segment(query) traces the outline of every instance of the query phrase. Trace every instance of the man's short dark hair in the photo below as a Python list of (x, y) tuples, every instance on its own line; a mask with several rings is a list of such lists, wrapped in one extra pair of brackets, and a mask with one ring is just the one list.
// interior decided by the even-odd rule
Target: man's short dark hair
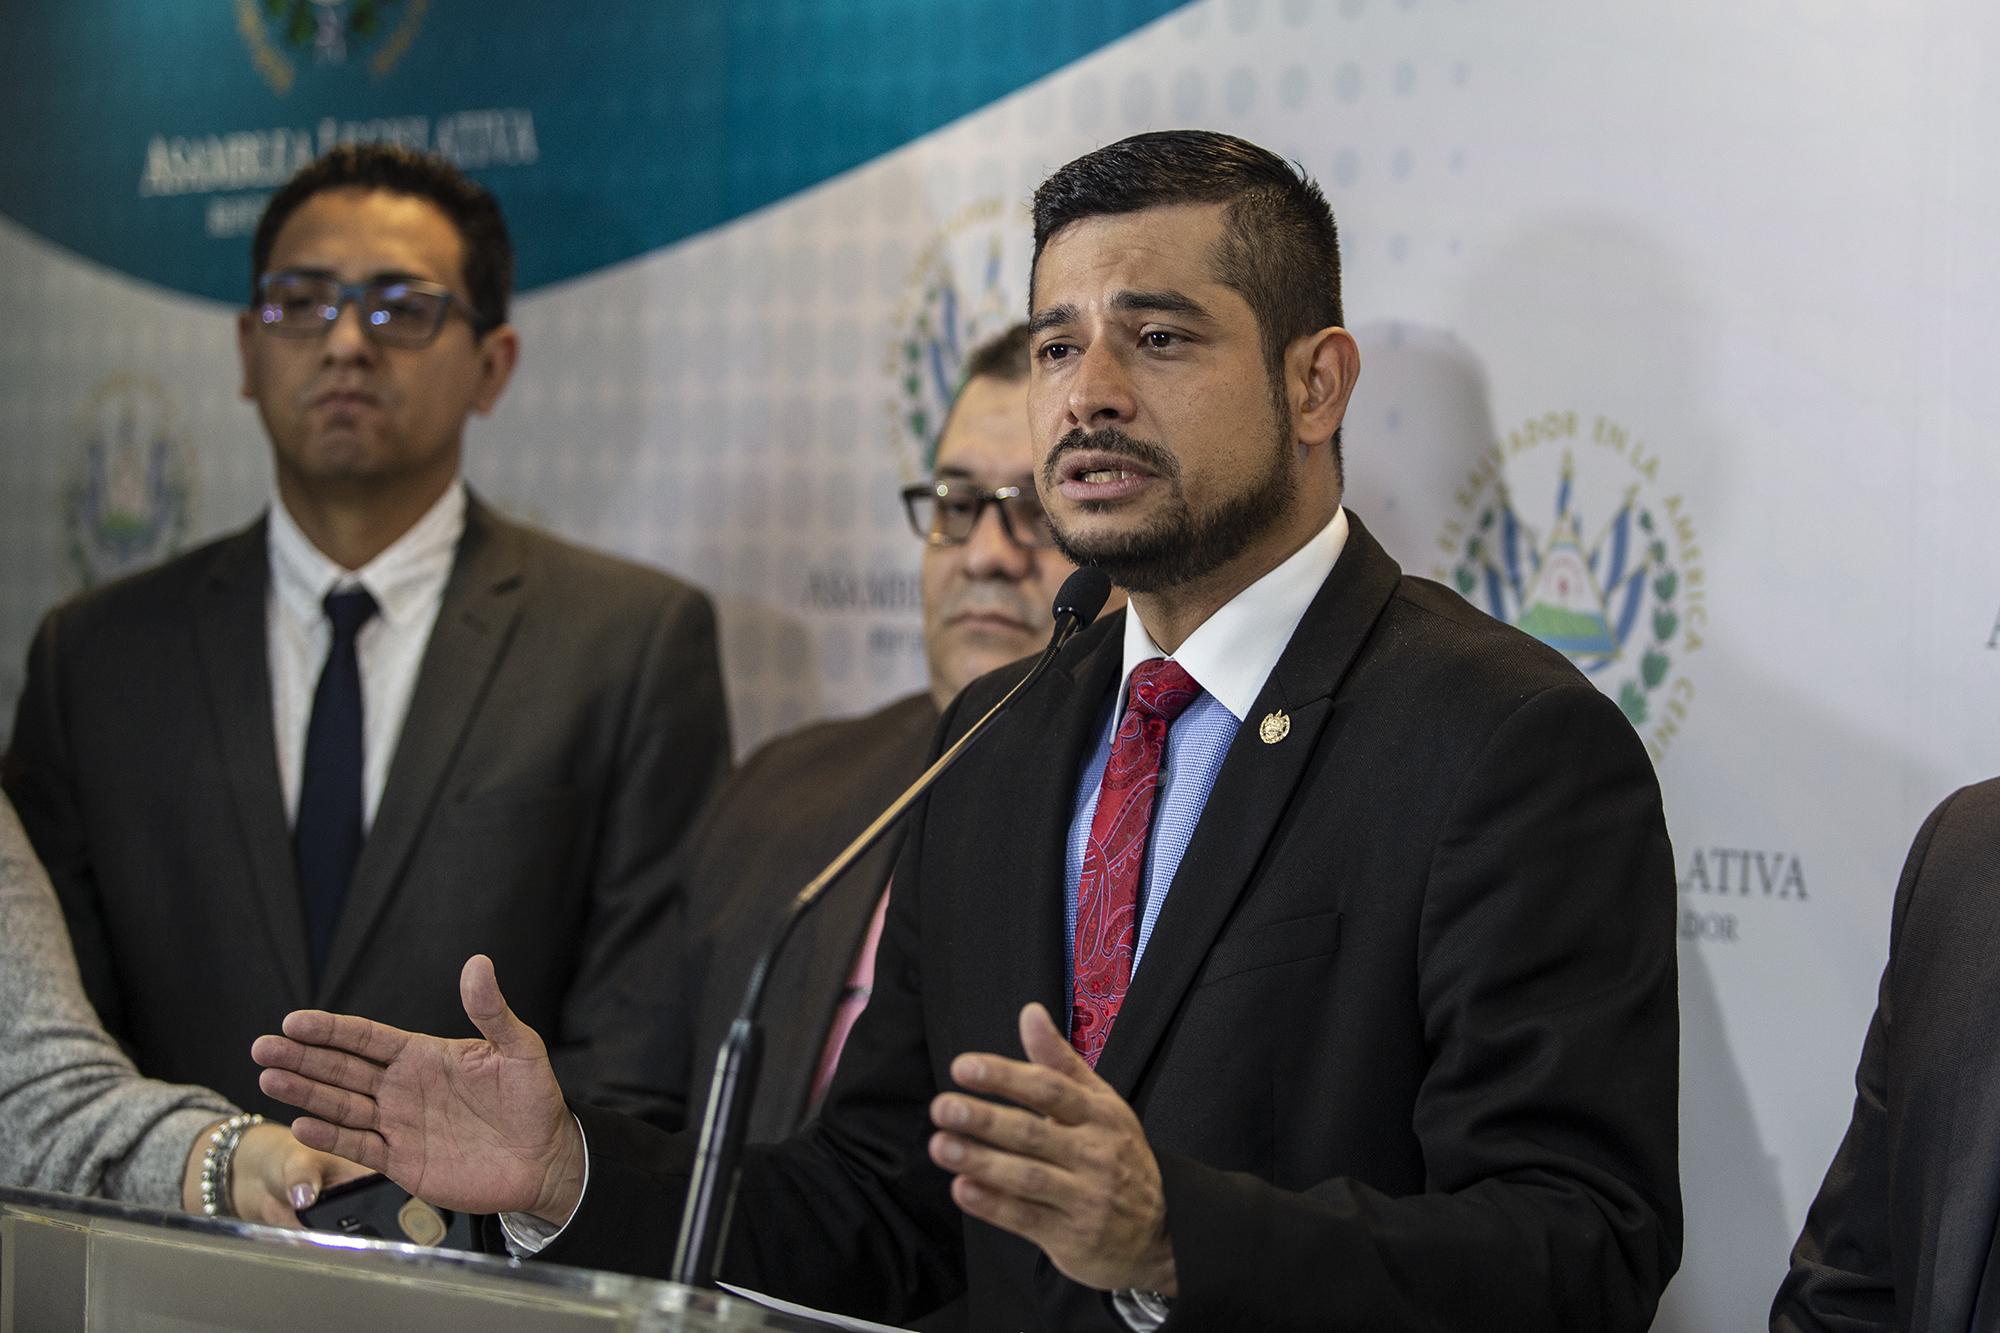
[(1008, 382), (1019, 382), (1028, 378), (1030, 373), (1030, 332), (1026, 322), (1019, 322), (977, 345), (965, 359), (960, 386), (979, 378), (995, 378)]
[(333, 190), (380, 191), (423, 199), (435, 205), (455, 227), (464, 245), (464, 284), (481, 333), (506, 323), (513, 279), (513, 251), (502, 213), (492, 194), (444, 159), (390, 144), (346, 144), (335, 147), (299, 171), (271, 197), (258, 223), (252, 246), (252, 300), (257, 280), (265, 273), (276, 237), (283, 225), (310, 197)]
[(1182, 204), (1225, 204), (1224, 233), (1213, 258), (1219, 280), (1244, 298), (1257, 318), (1265, 361), (1274, 378), (1281, 374), (1285, 349), (1297, 338), (1343, 323), (1337, 229), (1327, 198), (1301, 167), (1245, 140), (1218, 132), (1182, 130), (1138, 134), (1071, 161), (1042, 182), (1033, 199), (1035, 264), (1049, 241), (1067, 226), (1087, 218)]
[(1029, 378), (1031, 370), (1030, 332), (1026, 322), (1018, 322), (978, 344), (966, 355), (954, 396), (936, 436), (931, 439), (925, 453), (925, 466), (934, 467), (941, 444), (957, 408), (959, 396), (969, 384), (978, 379), (994, 379), (1007, 383), (1021, 383)]

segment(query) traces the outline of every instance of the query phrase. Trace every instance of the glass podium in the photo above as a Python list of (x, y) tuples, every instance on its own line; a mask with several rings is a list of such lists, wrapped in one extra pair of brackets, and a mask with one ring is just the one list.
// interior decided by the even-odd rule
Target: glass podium
[(305, 1232), (18, 1189), (0, 1187), (0, 1333), (184, 1333), (406, 1329), (437, 1333), (540, 1333), (545, 1330), (648, 1333), (793, 1333), (839, 1326), (772, 1311), (742, 1297), (621, 1275), (318, 1232)]

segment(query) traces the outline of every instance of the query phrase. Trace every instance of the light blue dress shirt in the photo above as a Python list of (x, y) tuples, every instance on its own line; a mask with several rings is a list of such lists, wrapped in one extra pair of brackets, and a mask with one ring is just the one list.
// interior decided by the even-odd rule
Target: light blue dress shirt
[(1132, 670), (1149, 659), (1172, 656), (1203, 690), (1169, 730), (1144, 865), (1133, 964), (1135, 976), (1166, 898), (1231, 744), (1306, 610), (1335, 565), (1349, 532), (1344, 510), (1338, 510), (1328, 524), (1298, 550), (1211, 615), (1170, 656), (1158, 646), (1133, 610), (1127, 609), (1122, 673), (1116, 692), (1106, 706), (1096, 745), (1078, 777), (1065, 858), (1065, 978), (1072, 978), (1081, 863)]

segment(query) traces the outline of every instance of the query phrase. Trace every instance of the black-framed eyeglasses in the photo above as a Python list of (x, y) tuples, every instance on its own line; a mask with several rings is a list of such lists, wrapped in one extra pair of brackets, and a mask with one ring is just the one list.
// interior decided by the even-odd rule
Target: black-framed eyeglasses
[(275, 334), (303, 338), (323, 335), (336, 323), (344, 306), (354, 304), (367, 336), (385, 345), (414, 348), (428, 345), (437, 337), (447, 316), (455, 309), (471, 323), (476, 335), (487, 331), (469, 303), (444, 286), (415, 278), (344, 283), (325, 275), (286, 271), (267, 273), (257, 283), (258, 299), (252, 309), (262, 327)]
[(988, 489), (968, 480), (947, 478), (904, 487), (902, 496), (913, 532), (932, 546), (952, 546), (968, 542), (988, 504), (997, 507), (1004, 532), (1014, 543), (1028, 549), (1048, 549), (1055, 545), (1042, 505), (1032, 487), (1010, 486)]

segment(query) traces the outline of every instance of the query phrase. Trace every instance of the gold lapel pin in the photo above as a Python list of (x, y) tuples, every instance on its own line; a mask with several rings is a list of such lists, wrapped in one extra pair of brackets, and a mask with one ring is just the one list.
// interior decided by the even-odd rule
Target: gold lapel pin
[(1268, 745), (1276, 744), (1286, 738), (1290, 731), (1291, 723), (1289, 716), (1282, 710), (1276, 710), (1266, 715), (1260, 722), (1259, 733), (1261, 740)]

